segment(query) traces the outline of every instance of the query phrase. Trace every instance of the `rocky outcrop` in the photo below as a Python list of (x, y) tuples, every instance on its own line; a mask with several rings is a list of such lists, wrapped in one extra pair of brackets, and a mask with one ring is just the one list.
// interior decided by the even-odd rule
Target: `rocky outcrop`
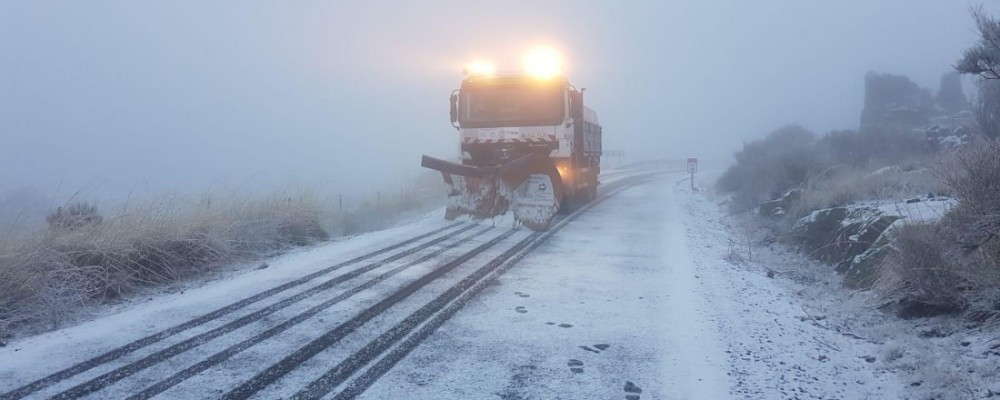
[(934, 100), (929, 90), (920, 87), (906, 76), (869, 72), (865, 77), (865, 98), (860, 127), (862, 131), (880, 130), (889, 128), (907, 131), (916, 128), (925, 128), (935, 109)]
[(856, 289), (868, 289), (873, 284), (882, 261), (895, 250), (892, 243), (896, 231), (904, 216), (886, 213), (876, 207), (840, 207), (818, 210), (796, 222), (791, 231), (790, 236), (800, 249), (814, 259), (836, 265), (836, 271), (845, 275), (844, 286)]
[(961, 75), (954, 73), (947, 73), (941, 76), (939, 89), (935, 97), (936, 106), (940, 109), (950, 114), (954, 114), (964, 111), (968, 111), (972, 109), (972, 105), (964, 93), (961, 80)]

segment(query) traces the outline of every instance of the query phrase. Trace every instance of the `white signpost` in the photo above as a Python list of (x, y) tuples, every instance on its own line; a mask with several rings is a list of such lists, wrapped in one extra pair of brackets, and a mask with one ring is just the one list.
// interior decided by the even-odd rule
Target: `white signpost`
[(692, 190), (695, 190), (694, 176), (698, 169), (698, 162), (697, 158), (687, 158), (687, 170), (691, 175), (690, 181)]

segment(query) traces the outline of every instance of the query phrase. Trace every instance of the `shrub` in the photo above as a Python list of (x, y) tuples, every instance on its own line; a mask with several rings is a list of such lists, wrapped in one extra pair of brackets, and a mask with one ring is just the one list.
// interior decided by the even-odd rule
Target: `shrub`
[(958, 151), (944, 172), (945, 183), (953, 189), (963, 208), (976, 215), (987, 216), (1000, 213), (1000, 156), (1000, 140), (984, 140)]
[(950, 210), (941, 221), (942, 228), (955, 247), (953, 258), (961, 264), (961, 273), (968, 278), (969, 288), (964, 294), (970, 309), (977, 317), (995, 317), (1000, 315), (1000, 242), (997, 238), (1000, 232), (1000, 164), (997, 154), (1000, 149), (1000, 140), (984, 140), (957, 151), (943, 171), (945, 183), (951, 187), (959, 201), (958, 205)]
[(800, 186), (812, 172), (822, 168), (817, 154), (814, 135), (803, 127), (796, 125), (788, 125), (774, 131), (763, 140), (745, 143), (742, 149), (735, 154), (736, 164), (728, 169), (718, 181), (717, 188), (724, 192), (731, 192), (735, 194), (731, 207), (734, 212), (744, 211), (754, 207), (761, 202), (791, 188)]
[(893, 252), (881, 269), (876, 288), (884, 298), (893, 301), (898, 315), (904, 318), (924, 317), (957, 312), (967, 307), (966, 292), (968, 288), (969, 276), (963, 272), (961, 265), (955, 262), (950, 253), (953, 249), (941, 226), (934, 224), (906, 224), (899, 229), (894, 244), (898, 251)]
[(77, 229), (82, 227), (100, 224), (104, 219), (98, 212), (96, 206), (90, 204), (85, 202), (74, 202), (65, 207), (60, 207), (46, 217), (46, 221), (52, 229)]

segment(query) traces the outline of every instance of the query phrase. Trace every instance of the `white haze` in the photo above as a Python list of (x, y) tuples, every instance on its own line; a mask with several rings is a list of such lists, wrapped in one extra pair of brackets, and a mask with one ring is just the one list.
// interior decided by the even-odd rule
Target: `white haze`
[(86, 196), (108, 198), (164, 191), (194, 193), (222, 186), (253, 192), (295, 183), (325, 193), (362, 193), (403, 183), (418, 173), (420, 154), (452, 157), (457, 147), (455, 131), (448, 124), (447, 97), (459, 82), (462, 64), (474, 58), (488, 58), (508, 67), (517, 67), (521, 53), (537, 45), (550, 45), (562, 51), (573, 83), (588, 88), (587, 100), (604, 124), (605, 149), (624, 149), (629, 159), (695, 157), (724, 160), (746, 140), (756, 138), (783, 124), (796, 121), (818, 132), (857, 126), (863, 98), (863, 74), (869, 70), (908, 75), (922, 86), (936, 88), (939, 77), (975, 39), (966, 1), (942, 0), (827, 1), (710, 1), (589, 2), (567, 1), (290, 2), (204, 1), (11, 1), (0, 4), (0, 192), (29, 187), (57, 197), (83, 189)]

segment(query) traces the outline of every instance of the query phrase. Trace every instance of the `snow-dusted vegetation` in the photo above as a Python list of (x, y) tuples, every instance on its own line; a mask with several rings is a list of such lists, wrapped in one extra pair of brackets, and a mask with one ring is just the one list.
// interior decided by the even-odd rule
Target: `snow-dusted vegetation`
[[(731, 260), (748, 263), (753, 252), (773, 253), (777, 242), (825, 265), (841, 277), (834, 280), (846, 287), (835, 294), (824, 288), (810, 300), (817, 304), (846, 297), (860, 299), (864, 307), (885, 312), (882, 319), (855, 305), (825, 306), (844, 314), (830, 317), (844, 321), (857, 317), (866, 331), (883, 337), (879, 342), (895, 343), (898, 354), (886, 354), (885, 369), (915, 376), (911, 393), (918, 398), (959, 398), (996, 395), (990, 385), (976, 382), (995, 380), (999, 371), (986, 362), (996, 355), (995, 335), (1000, 324), (1000, 162), (1000, 131), (996, 116), (1000, 101), (997, 83), (1000, 78), (1000, 23), (979, 9), (972, 10), (981, 40), (956, 63), (957, 72), (978, 75), (976, 93), (970, 101), (963, 93), (958, 75), (946, 73), (935, 96), (903, 76), (873, 73), (865, 76), (865, 104), (858, 129), (817, 135), (796, 124), (780, 128), (761, 140), (747, 143), (735, 154), (736, 162), (717, 182), (717, 188), (728, 195), (728, 207), (743, 227), (734, 231), (746, 238), (733, 240)], [(776, 269), (797, 281), (818, 271), (807, 262), (791, 262), (786, 261), (767, 267), (772, 277)], [(955, 344), (982, 352), (951, 349)], [(805, 281), (828, 283), (832, 280), (809, 278)], [(895, 360), (909, 357), (905, 367)], [(931, 381), (932, 387), (916, 388)]]
[(918, 316), (963, 312), (979, 320), (995, 318), (995, 304), (982, 301), (994, 281), (984, 270), (955, 260), (969, 259), (963, 254), (923, 254), (930, 251), (944, 252), (960, 241), (959, 236), (973, 234), (951, 222), (975, 206), (978, 214), (989, 215), (999, 204), (984, 206), (983, 192), (993, 194), (990, 160), (995, 159), (996, 143), (980, 128), (954, 74), (945, 74), (936, 97), (904, 76), (870, 73), (865, 77), (865, 105), (858, 130), (835, 131), (819, 136), (796, 124), (780, 128), (761, 140), (747, 143), (736, 155), (737, 162), (716, 183), (721, 191), (731, 193), (730, 210), (738, 213), (751, 210), (773, 230), (774, 239), (783, 240), (816, 259), (835, 264), (838, 272), (845, 274), (845, 286), (860, 289), (876, 289), (901, 316)]
[(282, 190), (266, 196), (205, 196), (197, 200), (174, 196), (131, 202), (119, 208), (104, 210), (86, 202), (72, 202), (49, 212), (42, 228), (34, 229), (18, 226), (0, 235), (0, 343), (14, 334), (51, 329), (74, 320), (85, 307), (126, 300), (143, 290), (151, 290), (188, 279), (202, 279), (223, 267), (243, 264), (247, 267), (260, 267), (262, 258), (295, 247), (307, 246), (321, 241), (385, 228), (440, 207), (442, 197), (437, 176), (424, 176), (412, 184), (390, 195), (377, 194), (358, 203), (345, 206), (336, 198), (323, 198), (304, 190)]

